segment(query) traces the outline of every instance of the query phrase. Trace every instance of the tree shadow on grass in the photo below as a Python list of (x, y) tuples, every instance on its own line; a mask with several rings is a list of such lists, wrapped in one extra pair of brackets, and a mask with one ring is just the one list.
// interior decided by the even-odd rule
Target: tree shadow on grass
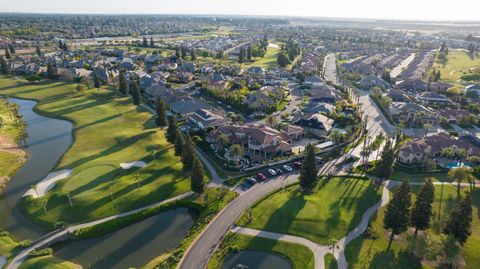
[(396, 253), (395, 254), (395, 250), (390, 250), (389, 254), (383, 251), (378, 252), (374, 255), (372, 260), (368, 268), (371, 269), (383, 269), (387, 268), (392, 269), (422, 269), (423, 267), (421, 263), (418, 259), (411, 257), (406, 250), (401, 250)]
[(477, 211), (477, 217), (479, 217), (480, 219), (480, 191), (479, 189), (475, 189), (470, 191), (471, 199), (472, 197), (473, 206), (476, 207)]
[(122, 150), (130, 146), (143, 139), (145, 139), (155, 134), (155, 131), (147, 131), (149, 132), (144, 132), (130, 137), (126, 139), (117, 139), (117, 145), (116, 145), (105, 150), (97, 154), (96, 154), (76, 160), (69, 164), (64, 167), (74, 168), (93, 160), (112, 154)]
[(304, 195), (298, 190), (294, 190), (290, 195), (289, 199), (275, 210), (270, 216), (268, 222), (260, 229), (279, 233), (288, 234), (290, 229), (298, 214), (305, 206), (306, 202)]

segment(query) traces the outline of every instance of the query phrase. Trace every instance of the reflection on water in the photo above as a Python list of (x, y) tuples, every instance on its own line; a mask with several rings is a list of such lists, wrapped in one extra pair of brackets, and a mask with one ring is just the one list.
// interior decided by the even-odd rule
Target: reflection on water
[(293, 267), (287, 259), (281, 256), (274, 254), (265, 252), (253, 251), (239, 251), (241, 252), (231, 254), (226, 257), (222, 265), (221, 269), (268, 269), (272, 268), (277, 269), (293, 269)]

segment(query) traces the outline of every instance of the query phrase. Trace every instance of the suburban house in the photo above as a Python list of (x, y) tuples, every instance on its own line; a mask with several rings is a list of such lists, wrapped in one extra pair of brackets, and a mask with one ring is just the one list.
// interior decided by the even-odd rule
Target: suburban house
[(373, 75), (369, 75), (365, 77), (360, 81), (359, 86), (360, 88), (365, 90), (369, 90), (374, 87), (378, 87), (384, 90), (388, 89), (390, 86), (390, 84), (386, 81), (379, 77)]
[(260, 161), (274, 158), (278, 156), (283, 156), (291, 152), (292, 146), (283, 138), (289, 135), (263, 125), (223, 125), (214, 130), (213, 130), (206, 134), (206, 141), (211, 144), (215, 144), (219, 136), (223, 135), (227, 137), (231, 144), (238, 144), (244, 147), (246, 155), (250, 156), (253, 160)]
[(249, 108), (251, 110), (255, 112), (265, 112), (271, 109), (276, 106), (277, 102), (281, 101), (283, 97), (283, 92), (278, 88), (271, 86), (264, 86), (258, 90), (250, 93), (247, 97), (245, 101)]
[(213, 127), (216, 128), (220, 126), (225, 125), (227, 121), (225, 117), (218, 112), (210, 110), (204, 109), (203, 108), (197, 110), (187, 118), (192, 123), (198, 128), (200, 129), (204, 129), (209, 127)]
[(441, 110), (436, 110), (437, 115), (441, 118), (443, 118), (447, 120), (447, 122), (452, 123), (458, 123), (458, 121), (461, 117), (474, 116), (473, 114), (466, 110), (460, 109), (443, 109)]
[(391, 89), (386, 93), (384, 95), (392, 100), (392, 102), (411, 102), (412, 100), (403, 92), (398, 90), (392, 89)]
[(316, 86), (312, 86), (312, 89), (308, 92), (311, 97), (311, 101), (328, 103), (333, 105), (337, 104), (335, 103), (340, 100), (340, 98), (333, 87), (324, 84), (320, 86), (314, 85)]
[(252, 66), (247, 69), (247, 73), (252, 76), (263, 76), (265, 74), (265, 70), (261, 67), (257, 66)]
[(328, 115), (332, 113), (335, 109), (335, 106), (331, 104), (327, 103), (311, 101), (312, 102), (310, 102), (302, 108), (302, 112), (309, 114), (323, 113), (324, 114)]
[(170, 111), (185, 118), (191, 115), (197, 111), (202, 109), (207, 110), (211, 108), (212, 107), (205, 102), (199, 100), (193, 99), (189, 97), (186, 97), (171, 103), (168, 103), (170, 108)]
[(445, 105), (449, 105), (453, 103), (452, 101), (443, 95), (437, 93), (431, 92), (424, 92), (416, 94), (416, 98), (417, 100), (423, 103), (428, 104)]
[(468, 94), (474, 93), (478, 96), (476, 97), (480, 97), (480, 83), (478, 84), (476, 84), (468, 86), (465, 89), (465, 93)]
[(301, 127), (308, 133), (310, 133), (318, 137), (324, 136), (331, 130), (333, 126), (334, 120), (329, 118), (324, 115), (319, 113), (313, 114), (306, 114), (300, 113), (294, 120), (295, 124)]
[(440, 157), (442, 149), (445, 148), (452, 147), (458, 149), (464, 149), (468, 156), (480, 156), (480, 149), (473, 145), (463, 138), (457, 138), (444, 133), (440, 133), (434, 135), (416, 139), (406, 143), (400, 148), (397, 160), (399, 163), (411, 165), (417, 165), (421, 166), (425, 165), (427, 159), (431, 158)]
[(389, 112), (392, 116), (393, 119), (397, 122), (411, 123), (418, 124), (428, 124), (433, 125), (438, 123), (438, 119), (432, 111), (425, 107), (421, 105), (414, 103), (392, 102), (389, 108)]
[(407, 92), (416, 92), (425, 91), (429, 88), (428, 87), (427, 83), (420, 79), (407, 79), (397, 83), (395, 86), (396, 88)]
[(453, 85), (448, 83), (440, 82), (430, 82), (428, 86), (429, 90), (433, 92), (444, 92), (448, 90), (449, 88), (453, 87)]
[(304, 85), (309, 86), (320, 86), (325, 83), (324, 82), (320, 77), (316, 76), (308, 76), (310, 77), (306, 77), (304, 81)]

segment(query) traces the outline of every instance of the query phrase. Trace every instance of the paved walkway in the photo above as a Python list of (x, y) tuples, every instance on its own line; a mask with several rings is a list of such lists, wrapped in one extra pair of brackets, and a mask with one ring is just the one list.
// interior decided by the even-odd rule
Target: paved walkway
[[(343, 238), (339, 240), (333, 253), (334, 257), (336, 258), (339, 269), (347, 269), (348, 265), (346, 260), (345, 253), (346, 246), (352, 241), (362, 235), (362, 234), (367, 228), (373, 214), (380, 208), (386, 205), (389, 200), (389, 190), (400, 183), (393, 181), (385, 181), (381, 200), (366, 210), (362, 216), (360, 223)], [(307, 239), (301, 237), (264, 231), (240, 227), (233, 227), (230, 231), (241, 234), (266, 238), (276, 240), (280, 240), (299, 244), (308, 247), (313, 253), (315, 261), (315, 269), (325, 269), (325, 263), (324, 256), (329, 253), (332, 253), (330, 246), (324, 246), (313, 242)]]
[(160, 205), (178, 200), (184, 199), (192, 194), (192, 192), (188, 192), (178, 196), (140, 208), (130, 211), (111, 216), (101, 219), (90, 222), (79, 224), (56, 230), (48, 234), (43, 236), (36, 241), (31, 244), (31, 246), (23, 250), (14, 257), (6, 269), (15, 269), (19, 267), (21, 263), (25, 260), (30, 252), (36, 249), (41, 249), (47, 247), (52, 244), (56, 242), (61, 241), (67, 238), (76, 231), (85, 228), (91, 227), (111, 220), (116, 219), (134, 214), (143, 210), (155, 207)]

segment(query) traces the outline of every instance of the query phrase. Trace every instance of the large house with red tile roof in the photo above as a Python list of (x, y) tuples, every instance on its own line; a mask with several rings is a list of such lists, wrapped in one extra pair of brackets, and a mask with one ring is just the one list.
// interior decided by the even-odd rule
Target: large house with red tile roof
[(452, 147), (456, 149), (464, 149), (468, 156), (480, 156), (480, 149), (462, 138), (457, 138), (445, 133), (440, 133), (438, 134), (416, 139), (406, 143), (400, 148), (397, 160), (398, 162), (403, 164), (424, 166), (428, 158), (440, 157), (442, 149)]

